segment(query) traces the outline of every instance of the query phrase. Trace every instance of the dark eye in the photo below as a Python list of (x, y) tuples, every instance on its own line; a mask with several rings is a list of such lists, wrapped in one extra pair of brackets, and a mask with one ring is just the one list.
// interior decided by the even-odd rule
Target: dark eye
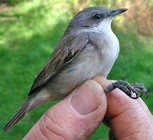
[(100, 14), (93, 14), (92, 18), (97, 21), (100, 21), (102, 18)]

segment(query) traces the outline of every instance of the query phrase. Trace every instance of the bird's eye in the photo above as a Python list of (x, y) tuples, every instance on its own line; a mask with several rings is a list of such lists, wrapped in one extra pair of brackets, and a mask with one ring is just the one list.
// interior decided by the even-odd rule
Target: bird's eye
[(93, 14), (92, 18), (97, 21), (100, 21), (102, 18), (100, 14)]

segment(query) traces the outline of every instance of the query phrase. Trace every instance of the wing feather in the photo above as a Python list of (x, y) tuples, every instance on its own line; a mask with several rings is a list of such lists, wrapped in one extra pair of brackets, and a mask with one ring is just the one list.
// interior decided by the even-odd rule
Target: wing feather
[(41, 88), (52, 78), (64, 67), (73, 60), (86, 45), (89, 39), (89, 36), (86, 34), (80, 34), (76, 36), (71, 35), (67, 36), (65, 36), (58, 42), (57, 46), (51, 56), (51, 57), (47, 63), (43, 68), (38, 74), (35, 79), (29, 93), (30, 96), (35, 90), (39, 90)]

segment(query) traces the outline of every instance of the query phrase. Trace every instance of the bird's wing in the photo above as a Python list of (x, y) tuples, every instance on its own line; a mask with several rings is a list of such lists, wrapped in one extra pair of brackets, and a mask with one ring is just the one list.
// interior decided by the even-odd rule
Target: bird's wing
[(89, 39), (89, 36), (86, 34), (80, 34), (76, 36), (71, 35), (67, 36), (65, 36), (58, 42), (57, 46), (51, 56), (51, 57), (48, 62), (38, 74), (35, 79), (31, 88), (29, 94), (30, 95), (36, 90), (40, 89), (46, 83), (56, 74), (64, 67), (74, 59), (86, 45)]

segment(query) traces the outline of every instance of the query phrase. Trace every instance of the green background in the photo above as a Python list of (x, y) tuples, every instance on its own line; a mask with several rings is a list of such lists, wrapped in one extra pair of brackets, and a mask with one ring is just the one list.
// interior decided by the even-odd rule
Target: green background
[[(104, 0), (96, 0), (92, 1), (88, 0), (82, 2), (81, 0), (31, 0), (13, 0), (0, 2), (0, 139), (5, 140), (17, 140), (22, 139), (25, 135), (42, 115), (53, 103), (47, 103), (29, 113), (22, 121), (6, 133), (1, 130), (5, 124), (25, 100), (28, 92), (37, 73), (39, 71), (49, 58), (51, 53), (56, 45), (57, 41), (60, 39), (70, 20), (77, 12), (83, 8), (90, 6), (99, 5), (107, 7), (126, 7), (130, 9), (124, 14), (116, 18), (113, 22), (113, 29), (120, 41), (120, 54), (108, 78), (117, 80), (120, 79), (125, 80), (131, 83), (138, 82), (145, 84), (145, 86), (153, 89), (153, 33), (152, 29), (153, 18), (152, 20), (153, 14), (150, 10), (146, 10), (145, 6), (152, 8), (153, 2), (152, 0), (143, 3), (143, 0), (133, 0), (129, 1), (117, 0), (116, 2)], [(108, 128), (101, 124), (100, 126), (93, 135), (89, 138), (90, 140), (101, 139), (107, 139)], [(144, 100), (153, 113), (152, 101), (153, 95), (152, 96), (153, 91), (151, 90), (148, 100)], [(148, 14), (147, 17), (143, 13)]]

